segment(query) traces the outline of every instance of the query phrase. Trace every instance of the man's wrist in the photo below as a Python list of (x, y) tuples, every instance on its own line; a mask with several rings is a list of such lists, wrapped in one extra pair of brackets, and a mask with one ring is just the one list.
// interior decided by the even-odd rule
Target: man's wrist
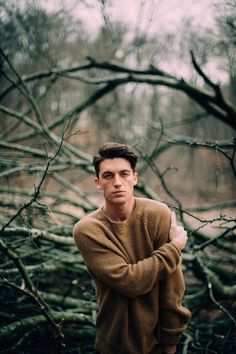
[(172, 241), (168, 243), (169, 245), (173, 246), (176, 251), (178, 251), (178, 254), (181, 255), (181, 251), (177, 245)]
[(165, 345), (161, 347), (162, 353), (163, 354), (172, 354), (176, 353), (176, 345), (166, 346)]

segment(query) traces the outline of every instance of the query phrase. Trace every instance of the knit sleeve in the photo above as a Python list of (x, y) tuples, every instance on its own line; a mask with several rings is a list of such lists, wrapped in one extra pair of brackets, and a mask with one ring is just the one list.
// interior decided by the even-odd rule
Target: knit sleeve
[(130, 264), (123, 253), (112, 244), (104, 235), (101, 228), (93, 224), (93, 228), (84, 227), (84, 224), (77, 223), (74, 228), (73, 233), (75, 242), (91, 274), (124, 296), (132, 298), (148, 293), (156, 283), (165, 278), (176, 270), (178, 264), (180, 259), (180, 252), (173, 244), (169, 243), (152, 252), (151, 256), (140, 261), (135, 264)]
[(181, 303), (184, 293), (185, 287), (184, 280), (181, 268), (181, 264), (178, 264), (176, 270), (170, 274), (164, 279), (160, 283), (160, 295), (159, 299), (160, 303), (160, 345), (176, 345), (179, 341), (182, 333), (187, 327), (188, 322), (191, 316), (191, 312), (187, 308), (183, 307)]
[[(160, 314), (159, 318), (160, 340), (161, 345), (176, 345), (179, 341), (182, 333), (187, 327), (188, 322), (191, 316), (191, 314), (189, 310), (182, 306), (181, 302), (184, 295), (185, 285), (180, 261), (175, 270), (170, 274), (159, 282), (159, 302)], [(162, 209), (162, 214), (158, 225), (157, 248), (160, 247), (159, 249), (169, 241), (170, 217), (170, 211), (167, 207)]]

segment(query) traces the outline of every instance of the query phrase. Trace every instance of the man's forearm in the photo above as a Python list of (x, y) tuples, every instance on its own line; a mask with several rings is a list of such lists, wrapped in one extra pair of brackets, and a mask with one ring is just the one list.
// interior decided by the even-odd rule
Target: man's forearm
[(163, 346), (169, 346), (176, 345), (179, 341), (181, 335), (186, 328), (191, 315), (190, 311), (181, 304), (184, 294), (185, 286), (182, 272), (181, 265), (178, 265), (176, 271), (170, 275), (160, 283), (160, 341)]
[[(180, 260), (180, 251), (172, 243), (162, 245), (158, 250), (153, 251), (150, 257), (140, 261), (135, 264), (131, 264), (125, 259), (123, 255), (118, 254), (117, 250), (109, 248), (105, 244), (95, 242), (90, 235), (79, 236), (75, 232), (74, 237), (77, 245), (89, 269), (93, 275), (121, 294), (128, 297), (136, 297), (151, 291), (155, 284), (169, 275), (174, 272)], [(84, 241), (86, 238), (86, 244)]]

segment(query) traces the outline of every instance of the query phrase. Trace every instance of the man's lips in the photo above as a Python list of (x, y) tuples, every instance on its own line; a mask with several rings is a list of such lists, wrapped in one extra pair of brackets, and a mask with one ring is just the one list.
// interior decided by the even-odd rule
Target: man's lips
[(126, 192), (124, 191), (116, 191), (111, 193), (116, 195), (117, 194), (121, 194)]

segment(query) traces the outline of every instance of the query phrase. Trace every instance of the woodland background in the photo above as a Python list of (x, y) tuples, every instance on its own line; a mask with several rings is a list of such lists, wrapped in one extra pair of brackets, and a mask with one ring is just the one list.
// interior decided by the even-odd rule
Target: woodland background
[[(209, 27), (204, 24), (196, 26), (192, 18), (185, 16), (176, 31), (164, 29), (153, 32), (148, 29), (158, 24), (158, 6), (162, 1), (137, 1), (139, 11), (135, 27), (116, 20), (109, 14), (115, 1), (78, 1), (87, 17), (75, 17), (73, 5), (66, 7), (63, 1), (50, 12), (37, 1), (18, 2), (9, 0), (0, 2), (0, 212), (0, 353), (92, 353), (95, 334), (94, 326), (97, 310), (94, 286), (72, 239), (73, 224), (84, 215), (98, 207), (102, 200), (93, 184), (92, 156), (102, 142), (114, 140), (132, 145), (140, 155), (139, 169), (140, 179), (135, 194), (163, 201), (175, 211), (189, 234), (189, 244), (183, 255), (183, 266), (186, 282), (186, 295), (184, 301), (193, 314), (189, 327), (182, 337), (177, 353), (235, 353), (236, 349), (235, 216), (235, 194), (236, 60), (236, 0), (216, 1), (214, 7), (214, 25)], [(102, 21), (96, 31), (90, 34), (85, 21), (95, 21), (93, 14), (97, 11)], [(173, 11), (170, 0), (168, 11)]]

